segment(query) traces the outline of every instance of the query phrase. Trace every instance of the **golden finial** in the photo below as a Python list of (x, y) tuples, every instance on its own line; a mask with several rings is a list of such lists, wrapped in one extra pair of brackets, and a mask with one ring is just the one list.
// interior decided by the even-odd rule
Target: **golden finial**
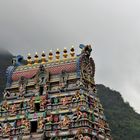
[(44, 63), (46, 62), (46, 56), (44, 51), (43, 50), (42, 55), (41, 62)]
[(32, 64), (31, 55), (32, 54), (28, 53), (27, 60), (27, 65), (31, 65)]
[(67, 59), (68, 53), (67, 55), (67, 50), (68, 49), (64, 48), (63, 53), (63, 58), (66, 59)]
[(56, 56), (56, 61), (59, 61), (60, 57), (60, 52), (58, 48), (56, 51), (56, 54), (55, 58)]
[(38, 58), (38, 53), (36, 51), (34, 58), (34, 64), (38, 64), (39, 59)]
[(53, 57), (53, 55), (52, 50), (50, 50), (48, 58), (50, 63), (51, 61), (52, 63)]
[(70, 50), (70, 54), (71, 58), (74, 58), (75, 56), (75, 50), (73, 46), (72, 47)]

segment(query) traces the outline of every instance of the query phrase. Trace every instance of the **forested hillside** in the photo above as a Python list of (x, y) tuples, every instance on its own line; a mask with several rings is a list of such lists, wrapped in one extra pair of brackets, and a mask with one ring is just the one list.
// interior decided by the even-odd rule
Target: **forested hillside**
[(110, 127), (112, 131), (112, 135), (114, 139), (115, 140), (140, 140), (140, 115), (134, 111), (134, 109), (128, 104), (130, 103), (125, 103), (119, 92), (114, 91), (109, 88), (108, 88), (103, 85), (97, 85), (98, 95), (100, 99), (103, 106), (106, 117), (109, 123)]

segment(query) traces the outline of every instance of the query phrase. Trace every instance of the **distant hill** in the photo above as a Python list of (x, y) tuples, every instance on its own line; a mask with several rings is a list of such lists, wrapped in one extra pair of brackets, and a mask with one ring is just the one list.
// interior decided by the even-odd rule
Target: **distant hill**
[(125, 103), (120, 93), (104, 86), (105, 85), (97, 85), (98, 95), (103, 106), (106, 117), (112, 131), (112, 135), (114, 139), (115, 140), (140, 140), (140, 114), (136, 113), (133, 108), (128, 104), (130, 103)]
[[(13, 55), (9, 52), (3, 49), (0, 49), (0, 93), (2, 93), (4, 88), (5, 88), (6, 78), (6, 77), (5, 73), (8, 66), (12, 64), (12, 59)], [(1, 101), (1, 97), (0, 99)]]
[[(97, 85), (97, 93), (100, 99), (103, 106), (106, 117), (112, 131), (112, 135), (114, 140), (140, 140), (140, 115), (135, 112), (132, 107), (130, 107), (129, 103), (125, 103), (120, 93), (104, 86), (105, 85)], [(6, 51), (0, 51), (0, 93), (2, 92), (5, 86), (6, 81), (5, 77), (5, 73), (6, 69), (9, 65), (11, 65), (12, 54)]]

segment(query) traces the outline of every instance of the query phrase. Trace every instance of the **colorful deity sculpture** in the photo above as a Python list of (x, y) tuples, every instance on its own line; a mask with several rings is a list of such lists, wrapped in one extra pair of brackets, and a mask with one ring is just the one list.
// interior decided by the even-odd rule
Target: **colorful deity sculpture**
[(25, 124), (25, 129), (28, 129), (26, 130), (30, 129), (30, 121), (29, 123), (28, 119), (26, 119)]
[(19, 94), (20, 92), (19, 96), (22, 97), (26, 92), (27, 79), (23, 76), (22, 76), (19, 81)]
[(13, 104), (11, 107), (11, 112), (12, 114), (16, 113), (16, 108), (17, 110), (16, 105), (17, 104)]
[(60, 120), (60, 126), (61, 128), (68, 127), (70, 124), (70, 119), (66, 114), (61, 122)]
[(39, 71), (38, 69), (35, 79), (36, 88), (41, 96), (42, 95), (43, 95), (44, 92), (46, 92), (46, 87), (48, 86), (50, 74), (48, 71), (48, 69), (47, 71), (42, 63), (39, 67)]
[(46, 117), (47, 122), (51, 123), (53, 120), (53, 115), (52, 114)]
[(45, 109), (47, 103), (46, 98), (47, 97), (43, 96), (41, 98), (41, 108), (44, 109)]
[(68, 104), (68, 98), (65, 96), (66, 97), (62, 98), (62, 104), (63, 106), (67, 106)]
[(41, 129), (42, 130), (44, 126), (44, 122), (43, 117), (40, 117), (38, 121), (38, 129)]
[(4, 94), (3, 92), (4, 96), (4, 98), (10, 97), (10, 92), (6, 90), (4, 90)]
[(3, 135), (9, 135), (12, 127), (10, 123), (6, 123), (3, 129)]
[(80, 111), (80, 107), (78, 106), (76, 110), (73, 114), (72, 119), (76, 121), (77, 121), (81, 118), (82, 118), (83, 113)]
[(30, 110), (33, 110), (34, 108), (34, 97), (32, 97), (29, 102)]
[(77, 131), (75, 137), (74, 135), (74, 139), (82, 140), (83, 139), (83, 135), (82, 132), (83, 134), (83, 129), (81, 128), (80, 127)]
[(64, 90), (62, 89), (67, 88), (67, 84), (68, 76), (69, 76), (67, 72), (63, 70), (62, 69), (60, 76), (60, 82), (59, 80), (60, 89)]
[(74, 102), (75, 100), (75, 102), (80, 100), (80, 95), (79, 91), (76, 91), (76, 94), (73, 96), (72, 101)]
[(2, 108), (7, 111), (9, 110), (9, 105), (7, 101), (5, 100), (2, 105)]
[(24, 118), (19, 122), (19, 123), (22, 128), (24, 132), (27, 131), (29, 131), (30, 127), (30, 124), (28, 119)]

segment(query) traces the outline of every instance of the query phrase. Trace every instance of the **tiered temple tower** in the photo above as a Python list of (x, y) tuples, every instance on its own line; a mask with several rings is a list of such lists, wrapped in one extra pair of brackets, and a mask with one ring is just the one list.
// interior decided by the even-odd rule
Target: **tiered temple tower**
[(29, 53), (27, 60), (27, 64), (22, 64), (23, 57), (20, 55), (13, 59), (13, 65), (8, 67), (6, 72), (7, 76), (7, 85), (4, 92), (4, 99), (1, 103), (0, 108), (0, 125), (1, 123), (0, 138), (2, 140), (22, 140), (20, 139), (29, 140), (35, 139), (38, 140), (111, 140), (110, 131), (109, 127), (107, 123), (104, 115), (102, 106), (96, 92), (94, 77), (95, 71), (95, 65), (93, 60), (90, 56), (92, 49), (90, 45), (80, 45), (81, 51), (81, 55), (75, 55), (75, 51), (73, 47), (70, 50), (69, 55), (66, 48), (64, 48), (62, 56), (58, 48), (55, 54), (51, 51), (49, 52), (47, 60), (44, 51), (40, 60), (37, 52), (35, 55), (33, 60)]

